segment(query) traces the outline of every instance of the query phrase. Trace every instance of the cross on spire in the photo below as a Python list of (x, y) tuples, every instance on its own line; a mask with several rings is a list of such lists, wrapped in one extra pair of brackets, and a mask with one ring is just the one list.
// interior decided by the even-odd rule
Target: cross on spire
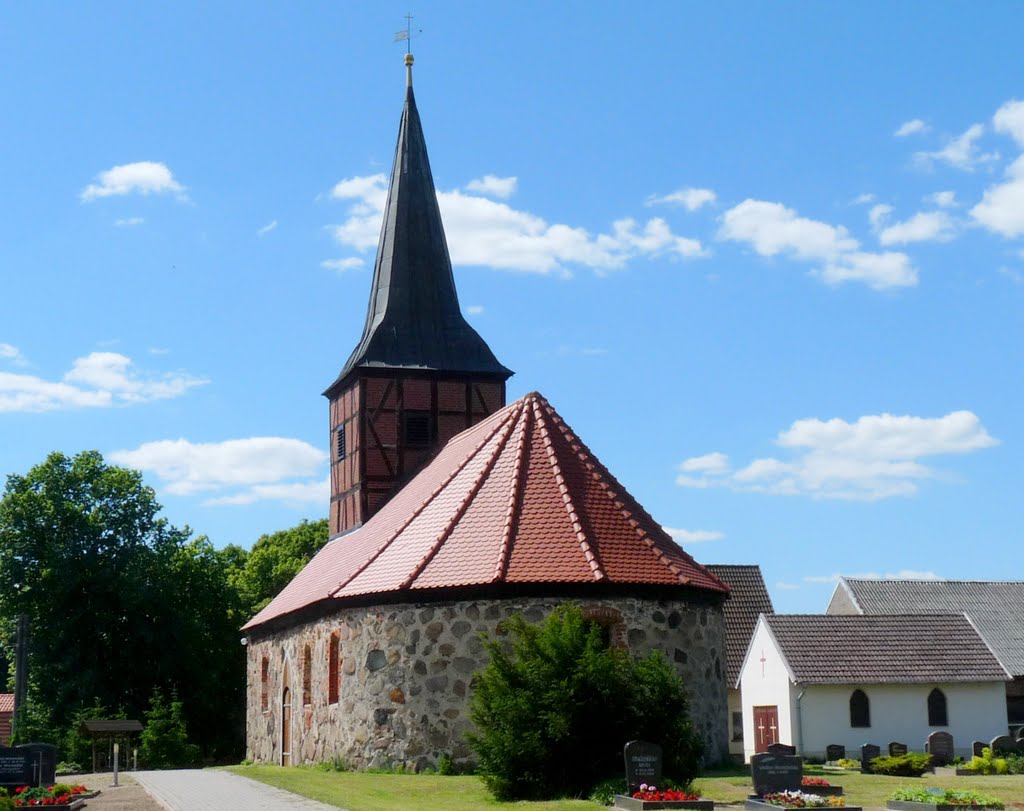
[(396, 42), (406, 41), (407, 45), (407, 54), (411, 54), (411, 41), (415, 34), (422, 33), (422, 29), (413, 30), (412, 25), (413, 15), (407, 14), (404, 16), (406, 20), (406, 29), (395, 33), (394, 40)]

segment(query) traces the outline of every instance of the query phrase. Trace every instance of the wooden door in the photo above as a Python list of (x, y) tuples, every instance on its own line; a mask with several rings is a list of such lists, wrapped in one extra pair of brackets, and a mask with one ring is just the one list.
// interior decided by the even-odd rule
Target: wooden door
[(281, 760), (282, 766), (291, 766), (291, 703), (290, 690), (286, 687), (283, 692), (282, 709), (282, 758)]
[(769, 706), (753, 706), (753, 717), (755, 741), (755, 754), (766, 752), (769, 745), (779, 742), (778, 708), (776, 704)]

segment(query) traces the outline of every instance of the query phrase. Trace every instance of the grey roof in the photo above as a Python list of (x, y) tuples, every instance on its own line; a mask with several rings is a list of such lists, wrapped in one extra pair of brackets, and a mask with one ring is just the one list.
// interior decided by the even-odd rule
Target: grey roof
[(83, 733), (94, 735), (109, 735), (141, 732), (144, 728), (139, 720), (113, 719), (111, 720), (86, 720), (81, 722), (80, 729)]
[(965, 613), (1012, 676), (1024, 676), (1024, 581), (882, 580), (842, 578), (839, 587), (845, 587), (859, 610), (866, 614), (899, 613)]
[(748, 565), (709, 564), (704, 567), (730, 587), (730, 596), (723, 606), (726, 636), (726, 667), (727, 683), (730, 687), (736, 684), (744, 658), (760, 613), (771, 614), (774, 610), (759, 565)]
[(421, 124), (411, 84), (407, 88), (373, 276), (369, 305), (362, 337), (327, 394), (357, 369), (394, 369), (489, 375), (504, 381), (513, 373), (499, 362), (483, 339), (466, 321), (461, 312)]
[(976, 682), (1007, 681), (1009, 676), (965, 615), (820, 615), (766, 615), (765, 621), (784, 655), (797, 683), (840, 684)]

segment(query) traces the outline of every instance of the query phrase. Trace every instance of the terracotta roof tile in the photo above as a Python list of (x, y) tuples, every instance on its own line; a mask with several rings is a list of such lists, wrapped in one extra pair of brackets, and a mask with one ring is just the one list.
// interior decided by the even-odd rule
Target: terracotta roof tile
[(4, 693), (0, 695), (0, 713), (14, 712), (14, 693)]
[(249, 629), (322, 600), (438, 588), (486, 585), (492, 583), (610, 583), (685, 585), (723, 593), (728, 588), (681, 549), (594, 457), (542, 396), (533, 392), (452, 439), (435, 458), (363, 526), (328, 543), (275, 599), (244, 627)]

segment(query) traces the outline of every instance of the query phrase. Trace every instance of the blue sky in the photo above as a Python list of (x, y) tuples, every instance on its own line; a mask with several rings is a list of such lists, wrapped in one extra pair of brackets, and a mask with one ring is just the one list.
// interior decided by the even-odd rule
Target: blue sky
[[(514, 370), (509, 398), (538, 389), (642, 503), (702, 562), (759, 562), (779, 610), (822, 611), (836, 573), (1018, 579), (1024, 434), (1020, 415), (1024, 270), (1024, 90), (1017, 64), (1021, 7), (1011, 3), (538, 4), (415, 6), (415, 84), (463, 307), (503, 363)], [(143, 470), (170, 518), (224, 545), (326, 513), (327, 405), (320, 393), (336, 376), (361, 332), (382, 202), (403, 96), (402, 46), (391, 41), (408, 8), (388, 3), (178, 4), (168, 6), (9, 4), (0, 13), (0, 171), (7, 198), (0, 231), (0, 473), (25, 472), (50, 452), (92, 449)]]

